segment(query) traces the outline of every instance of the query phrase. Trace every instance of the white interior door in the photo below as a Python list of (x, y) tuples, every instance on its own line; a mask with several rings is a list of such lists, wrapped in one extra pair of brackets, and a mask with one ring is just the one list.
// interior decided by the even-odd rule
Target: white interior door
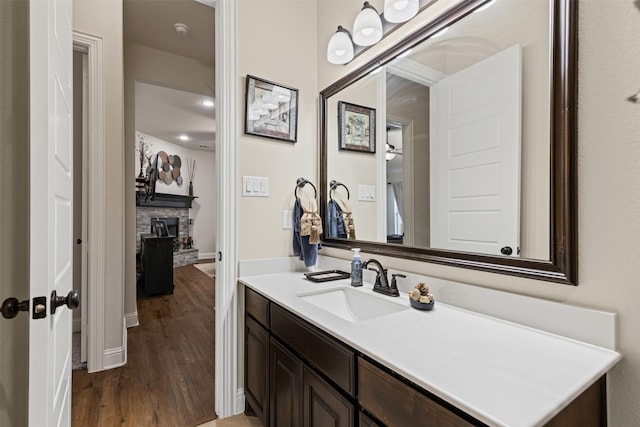
[(58, 295), (66, 297), (72, 286), (72, 190), (72, 43), (72, 2), (68, 0), (30, 0), (30, 274), (30, 297), (46, 296), (46, 318), (30, 320), (29, 347), (29, 427), (70, 426), (71, 408), (71, 311), (64, 305), (52, 313), (53, 304), (52, 291), (57, 291)]
[(431, 126), (431, 247), (488, 254), (517, 256), (519, 246), (521, 107), (521, 47), (516, 45), (443, 79), (431, 88), (430, 122)]

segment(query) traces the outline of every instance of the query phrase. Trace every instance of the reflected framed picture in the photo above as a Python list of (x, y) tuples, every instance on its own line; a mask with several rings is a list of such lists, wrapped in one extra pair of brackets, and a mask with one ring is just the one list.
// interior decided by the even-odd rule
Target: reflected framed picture
[(249, 134), (296, 143), (297, 137), (298, 90), (249, 75), (246, 76), (245, 134)]
[(376, 153), (375, 140), (376, 114), (375, 109), (345, 102), (339, 100), (338, 105), (339, 149), (371, 153)]

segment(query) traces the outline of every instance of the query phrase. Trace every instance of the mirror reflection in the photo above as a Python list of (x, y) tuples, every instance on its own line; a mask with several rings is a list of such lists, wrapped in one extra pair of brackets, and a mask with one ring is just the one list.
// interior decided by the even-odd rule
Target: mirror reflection
[[(498, 0), (487, 4), (328, 98), (326, 118), (327, 181), (335, 180), (343, 185), (324, 190), (334, 198), (347, 200), (347, 189), (351, 196), (347, 203), (358, 240), (493, 255), (549, 260), (550, 238), (550, 2), (544, 0), (508, 1)], [(358, 114), (365, 120), (374, 117), (374, 126), (358, 128), (362, 149), (347, 149), (343, 140), (346, 133), (356, 131), (348, 123), (359, 123)], [(339, 104), (357, 105), (361, 110), (343, 112)], [(334, 210), (326, 221), (334, 220)]]

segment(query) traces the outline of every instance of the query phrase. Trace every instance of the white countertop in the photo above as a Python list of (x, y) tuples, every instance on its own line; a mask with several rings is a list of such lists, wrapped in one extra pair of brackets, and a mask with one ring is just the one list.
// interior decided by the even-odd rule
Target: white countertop
[[(361, 352), (485, 423), (498, 426), (534, 426), (543, 425), (609, 370), (621, 357), (618, 352), (473, 312), (437, 301), (431, 312), (411, 309), (406, 292), (396, 299), (372, 292), (370, 283), (360, 288), (350, 287), (348, 279), (323, 283), (314, 283), (306, 280), (302, 272), (281, 272), (241, 277), (240, 282), (282, 306)], [(321, 290), (344, 287), (373, 295), (405, 306), (410, 309), (359, 322), (347, 321), (301, 299), (297, 295)]]

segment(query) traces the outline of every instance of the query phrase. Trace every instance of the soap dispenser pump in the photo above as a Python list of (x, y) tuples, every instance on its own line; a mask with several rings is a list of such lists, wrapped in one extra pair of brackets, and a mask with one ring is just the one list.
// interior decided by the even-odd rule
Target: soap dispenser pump
[(353, 257), (351, 264), (351, 286), (358, 287), (363, 286), (362, 271), (362, 263), (360, 253), (360, 248), (353, 248), (352, 251), (354, 252)]

